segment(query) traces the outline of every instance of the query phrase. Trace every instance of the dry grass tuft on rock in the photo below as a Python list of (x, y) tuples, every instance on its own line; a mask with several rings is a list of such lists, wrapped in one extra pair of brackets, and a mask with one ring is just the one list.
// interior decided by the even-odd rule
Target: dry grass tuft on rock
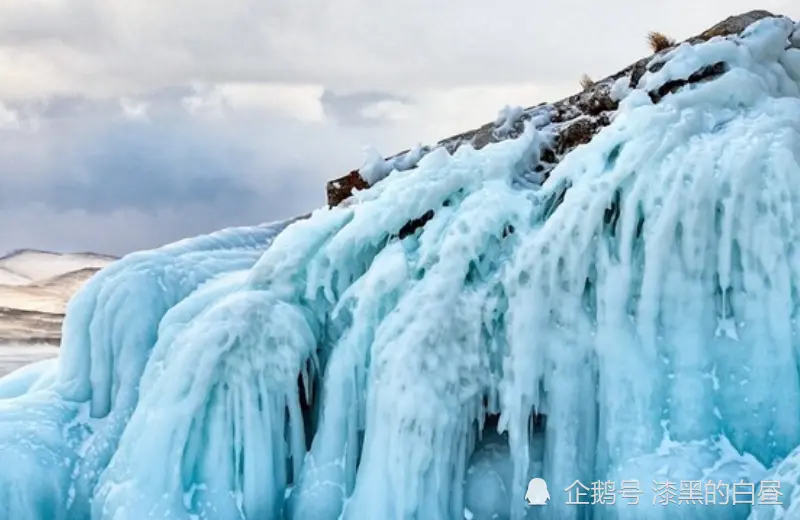
[(660, 32), (650, 32), (647, 36), (647, 40), (650, 47), (656, 53), (664, 50), (676, 45), (676, 41), (672, 39)]
[(580, 83), (581, 87), (585, 90), (589, 88), (595, 84), (594, 80), (591, 79), (587, 74), (583, 74), (580, 79)]

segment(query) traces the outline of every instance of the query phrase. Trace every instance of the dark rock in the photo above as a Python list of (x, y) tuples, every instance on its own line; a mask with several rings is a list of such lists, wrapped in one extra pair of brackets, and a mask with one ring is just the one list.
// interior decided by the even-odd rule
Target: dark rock
[(647, 60), (642, 60), (633, 65), (631, 70), (629, 83), (628, 84), (630, 89), (636, 88), (640, 80), (644, 75), (646, 71)]
[(714, 64), (703, 68), (690, 75), (688, 79), (684, 80), (672, 80), (665, 83), (655, 92), (649, 92), (648, 95), (654, 103), (658, 103), (663, 97), (670, 93), (673, 93), (685, 85), (697, 83), (718, 77), (726, 72), (728, 66), (723, 62), (718, 62)]
[[(530, 113), (536, 109), (549, 110), (552, 123), (566, 123), (587, 116), (598, 117), (596, 131), (610, 123), (609, 114), (617, 109), (618, 103), (610, 98), (611, 85), (617, 80), (623, 77), (630, 77), (629, 85), (635, 89), (654, 57), (668, 53), (671, 49), (666, 50), (644, 58), (616, 73), (594, 83), (579, 93), (549, 105), (540, 103), (527, 109), (523, 119), (531, 117)], [(724, 36), (738, 33), (757, 20), (775, 16), (766, 11), (753, 11), (730, 17), (686, 42), (698, 43), (716, 36)], [(469, 143), (479, 149), (488, 144), (514, 136), (497, 136), (494, 131), (494, 125), (490, 123), (473, 130), (442, 140), (438, 144), (445, 147), (451, 153), (464, 143)], [(659, 99), (685, 85), (709, 79), (725, 72), (724, 64), (716, 64), (698, 71), (679, 86), (675, 83), (668, 86), (660, 96), (656, 93)], [(583, 122), (577, 129), (563, 124), (556, 132), (568, 132), (568, 136), (559, 140), (565, 143), (585, 144), (582, 137), (586, 135), (588, 122)], [(652, 66), (652, 73), (664, 66), (665, 61), (656, 61)], [(561, 154), (572, 149), (566, 144), (560, 148)]]
[(434, 214), (433, 210), (429, 210), (421, 216), (421, 217), (408, 222), (400, 229), (397, 236), (401, 240), (406, 237), (411, 235), (433, 218)]
[(610, 85), (606, 84), (601, 84), (594, 88), (587, 96), (579, 96), (575, 103), (577, 107), (582, 113), (594, 116), (597, 116), (609, 111), (616, 111), (619, 105), (618, 101), (613, 100), (610, 96)]
[(540, 157), (541, 161), (543, 162), (552, 164), (557, 162), (558, 159), (554, 150), (550, 148), (546, 148), (541, 152)]
[(688, 40), (689, 43), (695, 43), (701, 41), (707, 41), (714, 37), (731, 35), (740, 33), (750, 25), (759, 20), (765, 18), (775, 17), (775, 15), (765, 10), (754, 10), (743, 14), (729, 17), (697, 36)]
[(337, 206), (352, 195), (353, 190), (361, 190), (366, 189), (370, 186), (364, 178), (360, 175), (358, 170), (353, 170), (348, 175), (332, 180), (327, 183), (327, 200), (330, 207)]
[(608, 118), (596, 118), (582, 117), (571, 122), (565, 125), (558, 135), (556, 141), (557, 145), (555, 151), (557, 155), (562, 156), (578, 146), (589, 142), (598, 131), (608, 124)]

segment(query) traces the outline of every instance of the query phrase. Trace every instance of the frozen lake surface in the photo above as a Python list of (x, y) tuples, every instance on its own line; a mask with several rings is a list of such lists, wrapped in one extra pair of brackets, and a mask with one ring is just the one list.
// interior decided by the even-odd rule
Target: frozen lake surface
[(58, 348), (50, 345), (0, 344), (0, 377), (5, 375), (22, 366), (41, 360), (58, 356)]

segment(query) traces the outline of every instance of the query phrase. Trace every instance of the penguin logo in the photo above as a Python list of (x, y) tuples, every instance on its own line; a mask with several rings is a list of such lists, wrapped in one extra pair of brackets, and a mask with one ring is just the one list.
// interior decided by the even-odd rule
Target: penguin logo
[(529, 483), (524, 497), (528, 504), (536, 506), (545, 505), (550, 498), (546, 482), (540, 478), (533, 478)]

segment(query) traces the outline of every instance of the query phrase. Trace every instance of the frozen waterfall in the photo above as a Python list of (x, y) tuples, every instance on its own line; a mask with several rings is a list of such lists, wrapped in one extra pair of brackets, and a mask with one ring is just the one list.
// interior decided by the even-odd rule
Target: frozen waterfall
[[(800, 519), (800, 273), (800, 27), (786, 18), (765, 18), (739, 34), (673, 49), (627, 90), (612, 123), (586, 144), (567, 154), (539, 186), (524, 182), (554, 139), (552, 124), (538, 118), (518, 137), (484, 147), (436, 148), (405, 171), (394, 171), (345, 207), (318, 210), (304, 220), (223, 231), (128, 256), (96, 275), (69, 304), (59, 362), (38, 364), (0, 380), (0, 520), (399, 520)], [(681, 481), (750, 484), (757, 500), (762, 482), (781, 481), (781, 506), (731, 501), (727, 504), (678, 503)], [(574, 482), (616, 484), (614, 503), (570, 504), (568, 490)], [(720, 62), (724, 73), (654, 100), (647, 93)], [(528, 506), (523, 498), (532, 477), (545, 478), (551, 498), (547, 506)], [(674, 503), (659, 504), (654, 486), (669, 481), (676, 487)], [(623, 481), (641, 484), (638, 505), (621, 493)], [(399, 230), (425, 214), (428, 222), (400, 238)]]

